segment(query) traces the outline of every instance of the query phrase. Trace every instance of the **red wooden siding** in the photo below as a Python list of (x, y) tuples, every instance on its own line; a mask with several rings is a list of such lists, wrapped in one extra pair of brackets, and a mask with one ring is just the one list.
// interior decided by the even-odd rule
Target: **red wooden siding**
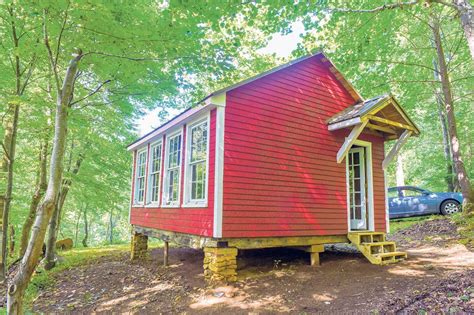
[[(185, 207), (175, 208), (163, 208), (131, 207), (131, 224), (135, 225), (163, 230), (206, 236), (212, 236), (213, 230), (214, 193), (215, 147), (216, 123), (216, 110), (212, 110), (210, 114), (209, 141), (209, 161), (208, 180), (207, 184), (208, 190), (208, 206), (204, 208), (189, 208)], [(184, 173), (186, 149), (186, 125), (182, 129), (183, 142), (182, 151), (182, 163), (180, 187), (180, 203), (183, 203), (184, 181)], [(163, 136), (162, 157), (164, 162), (164, 157), (166, 142), (165, 136)], [(162, 165), (161, 174), (161, 192), (163, 187), (163, 180), (164, 165)]]
[[(347, 211), (346, 168), (345, 160), (342, 164), (336, 163), (336, 154), (344, 140), (346, 132), (331, 133), (327, 129), (326, 119), (356, 102), (319, 58), (316, 56), (228, 92), (226, 98), (224, 164), (223, 237), (252, 237), (330, 235), (346, 234), (348, 229)], [(383, 139), (369, 138), (373, 143), (373, 162), (375, 226), (377, 230), (385, 230), (385, 211), (384, 180), (381, 165), (383, 158)]]

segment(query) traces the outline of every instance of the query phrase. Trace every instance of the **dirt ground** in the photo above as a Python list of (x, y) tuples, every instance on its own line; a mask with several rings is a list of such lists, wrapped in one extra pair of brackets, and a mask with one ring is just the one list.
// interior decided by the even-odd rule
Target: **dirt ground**
[(437, 220), (425, 226), (414, 226), (391, 237), (401, 244), (403, 249), (408, 251), (409, 259), (401, 263), (388, 266), (371, 265), (364, 257), (347, 247), (330, 247), (321, 256), (321, 267), (310, 267), (307, 253), (287, 249), (246, 251), (238, 255), (239, 281), (231, 285), (207, 287), (203, 279), (202, 263), (203, 257), (202, 251), (183, 248), (170, 248), (170, 267), (162, 267), (162, 249), (152, 250), (150, 259), (131, 264), (126, 253), (118, 257), (103, 258), (81, 268), (65, 271), (58, 275), (54, 287), (42, 292), (34, 304), (34, 311), (44, 313), (103, 313), (189, 313), (216, 314), (225, 312), (240, 314), (257, 313), (261, 314), (283, 312), (299, 314), (324, 313), (419, 313), (423, 311), (441, 313), (474, 313), (474, 253), (456, 242), (457, 236), (456, 230), (448, 220)]

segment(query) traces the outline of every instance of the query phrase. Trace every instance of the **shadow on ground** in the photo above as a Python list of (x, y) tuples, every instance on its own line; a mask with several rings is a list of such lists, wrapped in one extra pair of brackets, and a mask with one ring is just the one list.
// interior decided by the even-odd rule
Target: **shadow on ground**
[(59, 275), (54, 288), (44, 291), (35, 302), (34, 311), (48, 313), (68, 312), (77, 313), (99, 312), (196, 313), (208, 314), (225, 312), (240, 313), (256, 312), (265, 313), (285, 312), (296, 313), (333, 313), (352, 312), (357, 313), (411, 311), (444, 311), (473, 312), (474, 291), (473, 280), (474, 254), (462, 246), (445, 237), (443, 244), (426, 242), (408, 247), (409, 260), (395, 265), (385, 266), (371, 265), (363, 256), (352, 251), (329, 250), (321, 255), (321, 267), (310, 267), (308, 253), (286, 249), (258, 250), (243, 251), (238, 257), (239, 281), (232, 285), (207, 287), (203, 279), (202, 266), (203, 255), (201, 251), (184, 248), (171, 248), (170, 253), (170, 267), (162, 267), (162, 249), (153, 250), (149, 259), (135, 263), (129, 262), (127, 254), (117, 257), (103, 258), (89, 265), (73, 270), (66, 271)]

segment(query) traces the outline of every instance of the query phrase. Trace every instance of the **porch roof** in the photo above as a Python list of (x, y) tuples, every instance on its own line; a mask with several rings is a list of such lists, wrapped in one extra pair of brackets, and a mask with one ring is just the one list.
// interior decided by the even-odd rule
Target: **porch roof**
[(421, 132), (398, 103), (392, 95), (382, 95), (356, 104), (347, 108), (328, 119), (328, 130), (333, 131), (352, 127), (351, 131), (340, 148), (337, 154), (337, 162), (340, 163), (346, 156), (352, 146), (356, 141), (360, 134), (367, 128), (368, 132), (383, 136), (387, 140), (399, 139), (398, 140), (387, 155), (382, 164), (384, 170), (390, 162), (397, 154), (409, 137), (413, 135), (417, 136)]
[(395, 139), (399, 137), (405, 130), (409, 130), (414, 135), (418, 135), (420, 132), (418, 128), (410, 118), (392, 95), (387, 94), (375, 97), (371, 99), (360, 102), (347, 108), (336, 114), (327, 120), (329, 130), (335, 130), (342, 129), (359, 124), (366, 121), (366, 127), (375, 133), (382, 135), (388, 140)]

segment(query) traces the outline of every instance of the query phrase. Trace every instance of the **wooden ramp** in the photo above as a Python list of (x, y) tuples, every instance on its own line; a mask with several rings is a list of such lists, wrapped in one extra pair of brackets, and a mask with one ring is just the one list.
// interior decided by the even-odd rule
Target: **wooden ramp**
[(397, 251), (395, 242), (390, 241), (386, 241), (386, 234), (381, 232), (369, 232), (365, 231), (363, 232), (352, 232), (348, 233), (348, 238), (372, 264), (383, 265), (399, 262), (407, 258), (407, 253), (405, 252)]

